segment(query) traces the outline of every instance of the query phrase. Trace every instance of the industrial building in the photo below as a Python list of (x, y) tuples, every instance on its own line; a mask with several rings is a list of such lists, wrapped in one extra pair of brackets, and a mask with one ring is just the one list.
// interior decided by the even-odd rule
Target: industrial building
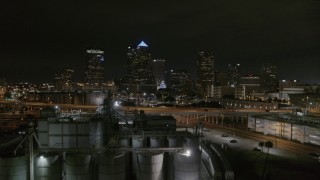
[(0, 143), (1, 150), (0, 167), (0, 179), (17, 179), (21, 180), (48, 179), (84, 180), (89, 179), (132, 180), (188, 180), (211, 179), (216, 176), (221, 178), (221, 174), (214, 173), (213, 162), (208, 159), (208, 153), (201, 147), (199, 139), (203, 126), (197, 126), (194, 134), (185, 130), (181, 131), (176, 131), (176, 120), (171, 116), (166, 115), (160, 116), (150, 115), (137, 111), (125, 114), (117, 109), (108, 98), (97, 113), (92, 114), (81, 112), (62, 113), (58, 107), (42, 110), (39, 119), (29, 118), (29, 125), (23, 137), (13, 137), (5, 143)]
[(316, 145), (320, 145), (320, 121), (318, 117), (308, 116), (300, 116), (292, 114), (285, 114), (281, 115), (271, 114), (266, 114), (264, 115), (252, 115), (248, 117), (248, 128), (251, 130), (262, 133), (265, 135), (270, 135), (274, 136), (278, 138), (291, 140), (303, 143), (311, 144)]

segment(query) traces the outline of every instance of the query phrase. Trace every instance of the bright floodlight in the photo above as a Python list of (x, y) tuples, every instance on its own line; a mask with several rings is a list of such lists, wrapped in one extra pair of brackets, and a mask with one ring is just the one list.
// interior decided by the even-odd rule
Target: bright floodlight
[(40, 158), (41, 159), (45, 158), (41, 155)]
[(183, 150), (182, 153), (179, 154), (183, 155), (187, 157), (190, 157), (191, 155), (191, 151), (187, 149), (185, 150)]
[(115, 107), (119, 107), (120, 105), (118, 101), (115, 101), (114, 106)]
[(190, 150), (188, 150), (187, 149), (186, 154), (187, 157), (191, 156), (191, 154)]
[(56, 109), (60, 108), (56, 105), (55, 108)]

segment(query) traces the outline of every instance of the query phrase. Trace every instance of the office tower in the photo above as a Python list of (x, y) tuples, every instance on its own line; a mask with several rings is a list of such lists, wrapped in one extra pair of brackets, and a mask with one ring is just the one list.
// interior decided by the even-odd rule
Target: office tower
[(155, 81), (157, 85), (157, 88), (159, 88), (161, 83), (165, 82), (165, 60), (161, 59), (154, 59), (152, 63), (152, 67), (154, 78), (155, 76)]
[(191, 74), (191, 70), (183, 69), (180, 69), (176, 70), (170, 70), (169, 78), (170, 84), (171, 89), (178, 95), (184, 94), (185, 96), (191, 90), (193, 90), (192, 78)]
[(197, 69), (198, 83), (200, 86), (200, 95), (204, 97), (211, 97), (212, 95), (212, 88), (214, 84), (214, 57), (212, 52), (207, 52), (203, 51), (198, 53), (197, 64)]
[(127, 91), (135, 93), (154, 92), (156, 91), (156, 85), (154, 77), (152, 71), (152, 61), (151, 54), (149, 50), (149, 46), (142, 41), (136, 48), (133, 48), (129, 47), (128, 50), (127, 57), (128, 55), (127, 74), (125, 79), (125, 83), (126, 89)]
[(2, 78), (0, 78), (0, 100), (4, 99), (4, 95), (6, 91), (6, 80)]
[(261, 91), (264, 92), (277, 92), (278, 90), (278, 84), (279, 86), (277, 75), (277, 68), (275, 65), (268, 63), (264, 63), (261, 67), (260, 77), (261, 87)]
[(86, 55), (87, 65), (85, 73), (85, 79), (86, 87), (93, 87), (97, 88), (101, 87), (103, 82), (104, 82), (104, 69), (103, 65), (104, 59), (104, 51), (97, 49), (91, 49), (86, 51)]
[(57, 72), (54, 76), (54, 85), (56, 90), (72, 90), (73, 88), (72, 74), (74, 73), (74, 68), (67, 68)]
[(217, 86), (228, 86), (228, 80), (229, 82), (228, 73), (226, 72), (221, 72), (217, 71), (219, 72), (215, 72), (215, 80), (214, 85)]
[(260, 77), (258, 75), (250, 74), (249, 75), (245, 75), (240, 77), (239, 81), (239, 85), (242, 86), (244, 86), (246, 91), (247, 95), (250, 95), (252, 93), (256, 93), (260, 91)]
[(240, 72), (240, 64), (229, 64), (228, 67), (228, 85), (232, 87), (234, 87), (238, 85), (239, 84)]
[(283, 80), (279, 81), (279, 91), (290, 90), (290, 89), (294, 90), (296, 88), (301, 88), (302, 84), (303, 85), (300, 81), (296, 80)]

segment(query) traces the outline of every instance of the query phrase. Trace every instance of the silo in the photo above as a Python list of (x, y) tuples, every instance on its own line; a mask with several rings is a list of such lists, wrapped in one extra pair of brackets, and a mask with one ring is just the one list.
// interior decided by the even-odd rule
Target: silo
[(43, 180), (41, 179), (51, 180), (62, 179), (62, 163), (61, 158), (59, 155), (55, 154), (45, 154), (47, 155), (42, 155), (35, 157), (34, 162), (34, 172), (35, 180)]
[(187, 180), (185, 179), (192, 180), (199, 180), (200, 178), (200, 173), (201, 157), (201, 153), (199, 149), (199, 143), (197, 139), (191, 138), (186, 138), (186, 143), (184, 144), (184, 148), (179, 152), (177, 152), (174, 156), (174, 179), (177, 180)]
[(91, 176), (91, 155), (89, 154), (67, 154), (66, 157), (66, 180), (88, 180), (92, 179)]
[[(169, 180), (173, 180), (174, 178), (174, 154), (176, 153), (172, 152), (168, 152), (167, 155), (167, 179)], [(171, 148), (177, 147), (177, 144), (178, 138), (173, 136), (169, 136), (167, 137), (168, 141), (168, 147)]]
[(138, 171), (138, 179), (141, 180), (163, 180), (164, 178), (163, 162), (164, 158), (164, 153), (162, 152), (147, 152), (143, 153), (139, 153), (138, 156), (138, 162), (139, 166)]
[(199, 140), (197, 138), (191, 137), (186, 137), (185, 140), (184, 146), (189, 148), (192, 149), (198, 149), (199, 151)]
[(130, 147), (131, 145), (131, 139), (129, 138), (121, 138), (120, 143), (121, 146), (124, 147)]
[(159, 137), (150, 137), (150, 148), (156, 148), (163, 147), (163, 140)]
[(23, 180), (28, 179), (28, 174), (29, 161), (27, 156), (19, 156), (21, 157), (2, 158), (0, 158), (0, 180)]
[[(137, 152), (134, 151), (136, 150), (133, 150), (132, 155), (132, 173), (133, 179), (137, 179), (138, 169), (138, 159), (137, 155), (138, 156)], [(142, 137), (133, 137), (132, 140), (132, 148), (143, 148), (145, 145), (145, 139)]]
[(126, 178), (126, 158), (125, 153), (119, 153), (117, 154), (100, 154), (98, 157), (98, 172), (99, 180), (125, 180)]
[(90, 146), (93, 147), (98, 147), (98, 148), (103, 146), (104, 142), (103, 135), (103, 126), (102, 121), (98, 120), (91, 120), (90, 123)]
[(144, 147), (145, 143), (145, 139), (142, 137), (133, 137), (132, 140), (132, 147), (135, 148), (140, 148)]
[(177, 138), (175, 137), (171, 137), (169, 136), (167, 137), (168, 141), (168, 146), (171, 147), (177, 147)]

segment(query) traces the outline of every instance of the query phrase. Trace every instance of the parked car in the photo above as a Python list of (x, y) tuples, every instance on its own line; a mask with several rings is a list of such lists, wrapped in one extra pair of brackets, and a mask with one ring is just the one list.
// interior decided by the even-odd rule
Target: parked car
[(261, 152), (261, 149), (256, 147), (255, 148), (254, 146), (253, 151), (256, 151)]

